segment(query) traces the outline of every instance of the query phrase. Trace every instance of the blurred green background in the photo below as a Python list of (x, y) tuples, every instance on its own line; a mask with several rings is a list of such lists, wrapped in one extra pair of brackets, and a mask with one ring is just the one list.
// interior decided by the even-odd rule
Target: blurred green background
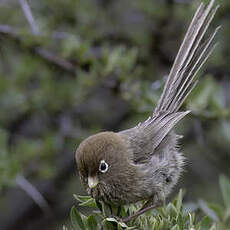
[[(196, 0), (50, 0), (0, 0), (0, 230), (49, 229), (61, 229), (63, 224), (68, 225), (70, 208), (74, 203), (73, 193), (85, 194), (79, 181), (73, 154), (81, 140), (91, 134), (104, 130), (121, 130), (135, 125), (150, 115), (160, 95), (164, 83), (187, 27), (200, 1)], [(218, 44), (212, 56), (199, 74), (200, 82), (183, 107), (194, 111), (177, 126), (178, 133), (185, 135), (180, 146), (188, 159), (186, 169), (175, 192), (181, 187), (186, 189), (185, 201), (195, 201), (200, 198), (222, 202), (217, 179), (222, 172), (230, 177), (230, 20), (230, 0), (215, 0), (221, 6), (211, 27), (223, 26), (217, 38)]]

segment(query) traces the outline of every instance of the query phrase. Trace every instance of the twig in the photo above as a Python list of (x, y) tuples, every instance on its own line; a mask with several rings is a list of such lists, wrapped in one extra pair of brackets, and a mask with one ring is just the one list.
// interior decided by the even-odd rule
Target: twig
[(12, 37), (16, 38), (18, 35), (18, 31), (17, 29), (12, 27), (8, 25), (0, 25), (0, 34), (4, 34), (8, 35), (7, 34), (11, 36)]
[(37, 24), (36, 24), (30, 8), (28, 4), (27, 0), (19, 0), (19, 2), (22, 8), (26, 18), (29, 23), (31, 28), (34, 35), (38, 35), (39, 34), (39, 30)]
[[(56, 54), (52, 52), (47, 49), (42, 48), (34, 45), (30, 45), (32, 46), (27, 47), (31, 53), (35, 54), (47, 62), (56, 66), (65, 71), (71, 73), (69, 74), (75, 75), (76, 71), (76, 69), (74, 65), (70, 62), (62, 58), (57, 56)], [(20, 36), (19, 30), (15, 28), (8, 25), (0, 25), (0, 35), (3, 35), (19, 43), (21, 47), (22, 45), (23, 47), (23, 40)]]
[(29, 195), (40, 208), (46, 213), (51, 214), (51, 208), (50, 208), (48, 203), (39, 191), (23, 176), (18, 175), (16, 178), (16, 184)]
[(70, 72), (74, 72), (75, 70), (74, 66), (68, 61), (62, 58), (58, 57), (53, 53), (45, 49), (41, 48), (34, 48), (35, 50), (35, 52), (48, 61), (49, 61), (56, 64), (57, 65)]

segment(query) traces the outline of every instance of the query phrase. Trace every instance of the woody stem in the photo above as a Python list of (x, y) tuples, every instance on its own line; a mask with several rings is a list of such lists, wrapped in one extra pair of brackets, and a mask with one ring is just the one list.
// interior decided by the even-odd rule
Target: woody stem
[(150, 210), (158, 207), (162, 205), (160, 202), (149, 206), (145, 208), (142, 208), (138, 211), (132, 215), (128, 217), (121, 220), (122, 222), (126, 223), (136, 218), (140, 215), (141, 215)]

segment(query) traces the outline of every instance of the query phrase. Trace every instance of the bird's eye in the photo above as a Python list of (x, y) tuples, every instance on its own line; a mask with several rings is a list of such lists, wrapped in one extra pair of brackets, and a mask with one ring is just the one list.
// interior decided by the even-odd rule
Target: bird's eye
[(108, 164), (103, 160), (100, 161), (99, 171), (103, 173), (107, 172), (108, 168)]

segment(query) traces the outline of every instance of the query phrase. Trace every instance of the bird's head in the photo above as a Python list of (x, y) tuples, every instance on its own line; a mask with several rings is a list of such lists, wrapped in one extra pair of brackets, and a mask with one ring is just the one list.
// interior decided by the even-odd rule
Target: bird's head
[(115, 183), (118, 183), (126, 173), (128, 167), (127, 147), (124, 138), (119, 134), (112, 132), (102, 132), (95, 135), (89, 137), (82, 142), (79, 146), (76, 152), (76, 160), (81, 179), (82, 179), (84, 184), (91, 190), (95, 188), (100, 185), (106, 186), (110, 186)]

